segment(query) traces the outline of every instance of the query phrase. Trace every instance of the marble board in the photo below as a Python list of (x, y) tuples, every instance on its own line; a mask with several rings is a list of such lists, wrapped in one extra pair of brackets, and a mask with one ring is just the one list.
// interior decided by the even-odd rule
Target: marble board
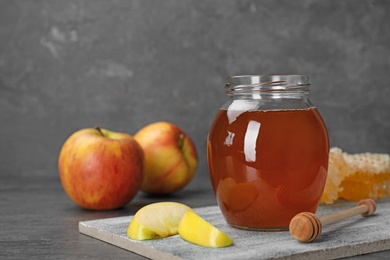
[[(217, 205), (193, 209), (199, 215), (229, 235), (234, 241), (234, 245), (224, 248), (207, 248), (195, 245), (185, 241), (178, 235), (162, 239), (143, 241), (135, 241), (128, 238), (126, 232), (132, 216), (119, 217), (79, 222), (79, 231), (84, 234), (151, 259), (219, 259), (223, 260), (236, 259), (330, 259), (334, 259), (381, 251), (390, 249), (390, 200), (382, 200), (377, 202), (377, 210), (375, 214), (369, 217), (355, 216), (330, 225), (324, 226), (321, 236), (315, 241), (311, 243), (301, 243), (293, 239), (288, 232), (258, 232), (241, 230), (230, 227), (225, 221)], [(332, 205), (321, 205), (318, 209), (316, 215), (321, 216), (356, 206), (354, 202), (339, 202)]]

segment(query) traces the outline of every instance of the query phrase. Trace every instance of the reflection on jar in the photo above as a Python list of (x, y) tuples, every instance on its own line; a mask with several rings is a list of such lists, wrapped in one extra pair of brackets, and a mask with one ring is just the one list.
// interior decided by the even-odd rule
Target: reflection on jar
[(218, 198), (226, 209), (228, 211), (237, 212), (245, 210), (248, 207), (254, 202), (258, 194), (256, 186), (249, 182), (245, 183), (238, 183), (232, 178), (228, 177), (220, 182), (218, 186)]

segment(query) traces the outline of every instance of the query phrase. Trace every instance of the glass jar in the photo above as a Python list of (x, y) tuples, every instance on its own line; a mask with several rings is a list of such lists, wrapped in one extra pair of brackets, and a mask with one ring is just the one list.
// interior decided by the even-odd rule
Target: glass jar
[(288, 230), (290, 220), (297, 214), (304, 211), (315, 212), (318, 206), (324, 188), (327, 175), (329, 144), (326, 127), (317, 109), (308, 99), (310, 85), (307, 76), (299, 75), (244, 75), (227, 78), (226, 93), (230, 98), (221, 108), (211, 126), (207, 142), (207, 154), (210, 178), (218, 204), (226, 220), (231, 226), (244, 229), (269, 231), (276, 230)]

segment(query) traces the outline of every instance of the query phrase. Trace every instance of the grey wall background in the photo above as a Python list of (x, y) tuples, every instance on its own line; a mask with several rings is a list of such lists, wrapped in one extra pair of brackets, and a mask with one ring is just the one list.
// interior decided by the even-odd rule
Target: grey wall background
[(327, 125), (332, 146), (338, 146), (349, 152), (375, 152), (390, 153), (389, 87), (390, 77), (390, 1), (342, 0), (337, 1), (313, 0), (282, 1), (274, 0), (247, 1), (220, 0), (210, 1), (183, 0), (83, 1), (12, 1), (0, 0), (0, 175), (42, 175), (57, 178), (57, 157), (62, 144), (71, 133), (82, 128), (97, 126), (132, 134), (145, 125), (154, 121), (167, 120), (177, 124), (191, 136), (196, 143), (200, 157), (200, 163), (195, 182), (190, 185), (209, 185), (206, 157), (206, 139), (209, 127), (219, 107), (226, 99), (223, 88), (226, 76), (241, 74), (280, 73), (307, 74), (312, 82), (311, 100), (319, 109)]

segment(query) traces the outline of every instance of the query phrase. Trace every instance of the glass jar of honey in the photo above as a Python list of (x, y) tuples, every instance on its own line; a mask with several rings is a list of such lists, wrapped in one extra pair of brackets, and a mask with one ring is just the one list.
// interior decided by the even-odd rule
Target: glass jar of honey
[(304, 211), (315, 212), (318, 206), (324, 187), (327, 175), (329, 144), (326, 127), (317, 109), (308, 99), (310, 84), (307, 76), (299, 75), (245, 75), (229, 77), (225, 87), (229, 99), (221, 108), (214, 119), (209, 132), (207, 143), (207, 154), (210, 178), (218, 204), (226, 220), (231, 226), (244, 229), (265, 231), (288, 230), (290, 220), (297, 214)]

